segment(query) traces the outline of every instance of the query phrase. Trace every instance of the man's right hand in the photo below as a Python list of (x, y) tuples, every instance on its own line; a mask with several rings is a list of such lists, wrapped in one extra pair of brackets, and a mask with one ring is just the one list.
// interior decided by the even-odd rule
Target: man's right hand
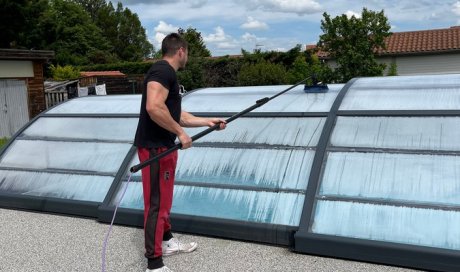
[(191, 147), (192, 145), (192, 141), (191, 137), (184, 132), (183, 134), (178, 135), (179, 141), (181, 142), (182, 146), (181, 150), (182, 149), (186, 149)]

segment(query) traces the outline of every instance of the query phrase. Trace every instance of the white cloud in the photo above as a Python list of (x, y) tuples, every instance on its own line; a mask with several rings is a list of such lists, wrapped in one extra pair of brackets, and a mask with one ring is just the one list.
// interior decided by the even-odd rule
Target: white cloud
[(215, 33), (207, 35), (209, 36), (204, 36), (203, 41), (211, 43), (224, 42), (231, 38), (229, 36), (225, 34), (224, 29), (221, 27), (219, 26), (214, 29)]
[(222, 42), (217, 44), (217, 48), (222, 49), (234, 49), (238, 47), (239, 45), (237, 43), (233, 42)]
[(166, 36), (167, 35), (159, 32), (158, 31), (155, 35), (155, 43), (156, 41), (155, 45), (157, 48), (160, 44), (161, 46), (161, 44), (163, 40)]
[(179, 27), (174, 26), (163, 21), (158, 22), (160, 23), (153, 29), (157, 32), (165, 34), (168, 34), (172, 32), (177, 32)]
[(355, 12), (350, 10), (349, 10), (345, 13), (348, 18), (351, 18), (353, 16), (356, 18), (361, 18), (361, 14)]
[(429, 15), (427, 17), (428, 20), (434, 20), (436, 21), (440, 19), (441, 17), (441, 15), (435, 12), (434, 12)]
[(235, 49), (239, 47), (239, 43), (229, 35), (226, 34), (224, 30), (221, 26), (217, 26), (214, 30), (215, 32), (206, 36), (202, 37), (204, 41), (211, 44), (210, 46), (216, 48), (220, 51), (230, 50)]
[(230, 35), (226, 34), (224, 28), (219, 26), (214, 29), (214, 33), (208, 35), (204, 35), (204, 39), (207, 44), (207, 46), (213, 53), (213, 55), (226, 55), (239, 54), (241, 48), (245, 48), (251, 51), (260, 44), (257, 44), (261, 42), (268, 39), (264, 37), (257, 37), (256, 35), (246, 32), (242, 35), (235, 38)]
[(460, 1), (458, 1), (452, 5), (452, 10), (456, 15), (460, 16)]
[(146, 4), (157, 4), (159, 5), (164, 4), (168, 4), (178, 2), (181, 0), (123, 0), (125, 1), (120, 1), (124, 3), (124, 5), (129, 5)]
[[(340, 1), (300, 0), (221, 0), (217, 1), (201, 0), (120, 0), (126, 6), (138, 14), (144, 27), (149, 30), (148, 37), (156, 47), (166, 34), (177, 31), (178, 26), (186, 29), (189, 25), (200, 31), (213, 55), (228, 54), (238, 54), (241, 48), (252, 51), (257, 44), (263, 44), (262, 50), (266, 51), (274, 49), (288, 49), (298, 44), (302, 44), (317, 39), (321, 33), (320, 28), (321, 14), (324, 10), (333, 17), (348, 12), (356, 16), (360, 14), (363, 6), (362, 1), (344, 0)], [(370, 10), (377, 11), (384, 10), (393, 32), (448, 27), (460, 22), (460, 0), (439, 1), (425, 0), (368, 0), (364, 5)], [(262, 32), (264, 24), (271, 30)], [(256, 35), (264, 34), (266, 41)], [(219, 49), (232, 47), (236, 49)], [(296, 14), (309, 16), (295, 16)], [(219, 31), (214, 28), (220, 26)]]
[(168, 34), (173, 32), (177, 32), (178, 28), (179, 27), (174, 26), (163, 21), (160, 21), (156, 27), (154, 28), (155, 32), (154, 41), (154, 46), (158, 48), (161, 46), (162, 41), (166, 36)]
[(252, 17), (248, 16), (247, 21), (240, 26), (242, 29), (253, 30), (263, 30), (268, 29), (268, 25), (265, 23), (257, 20)]
[(240, 2), (246, 3), (249, 7), (254, 9), (259, 8), (263, 10), (273, 12), (296, 13), (300, 15), (309, 14), (315, 13), (320, 11), (322, 7), (319, 3), (313, 0), (251, 0), (247, 1), (240, 0)]
[(247, 31), (243, 36), (242, 34), (242, 39), (245, 41), (255, 41), (257, 40), (257, 36), (249, 33)]
[(277, 47), (279, 48), (274, 48), (273, 51), (280, 52), (286, 52), (287, 50), (288, 49), (281, 47)]
[(197, 8), (195, 9), (203, 7), (207, 2), (207, 0), (192, 0), (194, 1), (189, 1), (190, 7), (193, 8)]

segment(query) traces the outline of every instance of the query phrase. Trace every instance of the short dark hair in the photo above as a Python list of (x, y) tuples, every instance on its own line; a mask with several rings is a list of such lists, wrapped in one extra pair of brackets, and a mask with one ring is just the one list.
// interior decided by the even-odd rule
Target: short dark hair
[(170, 56), (174, 55), (177, 51), (179, 49), (182, 47), (186, 49), (188, 49), (188, 44), (186, 40), (180, 35), (177, 33), (172, 33), (170, 34), (169, 34), (163, 39), (161, 48), (163, 57), (164, 56)]

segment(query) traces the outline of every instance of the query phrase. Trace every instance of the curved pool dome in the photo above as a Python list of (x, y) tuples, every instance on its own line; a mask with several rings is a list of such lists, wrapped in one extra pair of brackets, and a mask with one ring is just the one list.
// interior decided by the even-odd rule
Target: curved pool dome
[[(460, 75), (354, 78), (345, 85), (330, 85), (326, 93), (307, 93), (299, 86), (230, 124), (226, 130), (209, 134), (194, 143), (193, 149), (180, 150), (171, 220), (174, 230), (289, 246), (299, 252), (443, 271), (460, 271), (460, 108)], [(61, 104), (38, 116), (18, 132), (0, 154), (0, 206), (94, 217), (103, 222), (110, 222), (114, 210), (129, 177), (129, 167), (140, 162), (132, 143), (137, 123), (141, 97), (136, 95), (77, 98)], [(290, 86), (260, 86), (254, 87), (206, 88), (191, 92), (183, 97), (183, 109), (201, 117), (228, 117), (252, 105), (261, 98), (271, 96)], [(135, 173), (132, 177), (117, 214), (116, 223), (138, 226), (143, 224), (143, 200), (140, 173)], [(200, 132), (202, 128), (186, 129), (190, 136)]]

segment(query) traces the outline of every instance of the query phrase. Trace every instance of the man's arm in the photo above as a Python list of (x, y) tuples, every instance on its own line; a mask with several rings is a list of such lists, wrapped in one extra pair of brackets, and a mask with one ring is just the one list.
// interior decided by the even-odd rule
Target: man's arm
[(182, 144), (182, 149), (185, 149), (191, 147), (192, 140), (185, 132), (181, 126), (174, 120), (169, 111), (165, 103), (169, 92), (163, 85), (159, 83), (154, 81), (150, 81), (147, 85), (147, 89), (146, 110), (153, 121), (163, 128), (177, 135), (179, 140)]
[(184, 127), (199, 127), (206, 126), (211, 127), (217, 124), (221, 124), (219, 129), (225, 129), (226, 125), (226, 124), (225, 120), (218, 118), (207, 118), (197, 117), (185, 111), (181, 111), (181, 116), (180, 125)]

